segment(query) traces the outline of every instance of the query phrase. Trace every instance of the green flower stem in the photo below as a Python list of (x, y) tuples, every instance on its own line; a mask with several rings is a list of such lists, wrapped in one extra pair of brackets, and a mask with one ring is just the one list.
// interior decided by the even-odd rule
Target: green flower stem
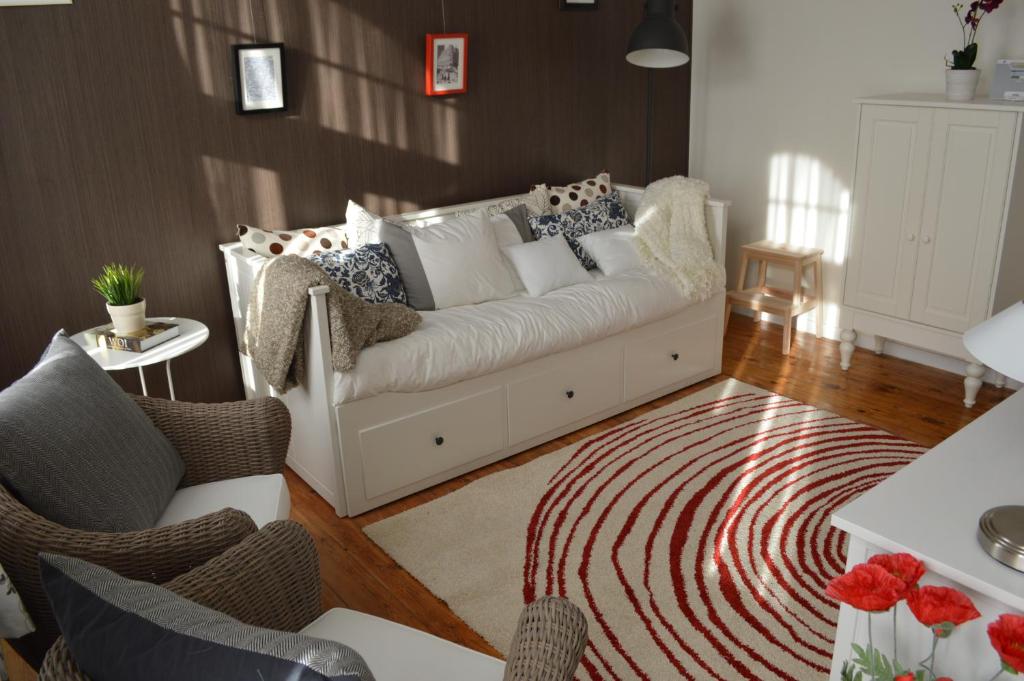
[(895, 605), (893, 608), (893, 659), (894, 665), (898, 666), (898, 654), (897, 631), (897, 613), (898, 609)]
[(1004, 670), (1000, 669), (990, 680), (990, 681), (994, 681), (1000, 677), (1004, 672)]
[(877, 680), (877, 676), (875, 670), (875, 651), (873, 643), (872, 620), (872, 613), (868, 612), (868, 627), (869, 649), (869, 655), (870, 665), (869, 672), (873, 680)]
[(926, 659), (927, 665), (923, 662), (922, 665), (930, 674), (932, 681), (936, 681), (937, 676), (934, 670), (935, 666), (935, 659), (938, 640), (938, 636), (933, 633), (933, 638), (930, 656)]

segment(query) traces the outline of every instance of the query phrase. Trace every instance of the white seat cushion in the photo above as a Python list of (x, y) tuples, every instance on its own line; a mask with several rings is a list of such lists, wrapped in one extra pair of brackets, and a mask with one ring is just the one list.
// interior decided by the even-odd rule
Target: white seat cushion
[(245, 477), (202, 484), (177, 490), (155, 526), (162, 527), (192, 519), (227, 508), (233, 508), (247, 513), (259, 528), (275, 520), (288, 519), (290, 511), (290, 496), (284, 476), (280, 474)]
[(346, 609), (337, 608), (328, 611), (302, 630), (303, 635), (341, 642), (359, 652), (378, 681), (501, 681), (505, 665), (503, 661), (409, 627), (370, 615)]

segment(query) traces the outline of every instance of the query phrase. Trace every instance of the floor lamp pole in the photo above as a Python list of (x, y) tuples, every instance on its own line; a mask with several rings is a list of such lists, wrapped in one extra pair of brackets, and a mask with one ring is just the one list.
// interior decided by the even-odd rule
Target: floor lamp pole
[(654, 77), (654, 69), (647, 68), (646, 119), (645, 162), (643, 180), (645, 186), (651, 183), (652, 167), (653, 139), (653, 132), (652, 128), (654, 99), (653, 95)]

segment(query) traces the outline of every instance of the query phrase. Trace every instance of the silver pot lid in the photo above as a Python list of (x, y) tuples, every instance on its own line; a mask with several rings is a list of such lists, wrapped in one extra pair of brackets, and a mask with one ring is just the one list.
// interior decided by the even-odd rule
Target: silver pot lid
[(978, 538), (982, 546), (996, 560), (1016, 570), (1024, 572), (1024, 506), (1001, 506), (986, 511), (979, 520)]

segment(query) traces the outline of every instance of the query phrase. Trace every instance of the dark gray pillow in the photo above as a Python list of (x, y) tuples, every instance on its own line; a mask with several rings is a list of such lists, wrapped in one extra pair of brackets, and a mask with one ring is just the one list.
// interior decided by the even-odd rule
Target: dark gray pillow
[(184, 474), (185, 466), (179, 454), (134, 401), (73, 341), (61, 332), (56, 335), (36, 366), (25, 376), (0, 393), (0, 477), (25, 505), (41, 516), (67, 527), (95, 531), (120, 532), (152, 528), (163, 513)]
[(286, 632), (279, 632), (246, 625), (228, 616), (195, 603), (157, 585), (126, 579), (109, 570), (79, 559), (43, 553), (39, 556), (42, 582), (69, 650), (81, 670), (91, 678), (106, 681), (175, 681), (183, 679), (216, 679), (220, 681), (247, 681), (281, 679), (292, 681), (373, 681), (372, 674), (358, 652), (339, 643)]
[(521, 204), (503, 213), (512, 220), (524, 243), (534, 241), (535, 237), (530, 227), (529, 220), (530, 214), (525, 204)]
[(380, 241), (388, 246), (397, 265), (408, 300), (409, 306), (416, 310), (425, 311), (435, 310), (435, 303), (431, 289), (411, 234), (407, 230), (384, 219), (379, 219), (378, 233)]

